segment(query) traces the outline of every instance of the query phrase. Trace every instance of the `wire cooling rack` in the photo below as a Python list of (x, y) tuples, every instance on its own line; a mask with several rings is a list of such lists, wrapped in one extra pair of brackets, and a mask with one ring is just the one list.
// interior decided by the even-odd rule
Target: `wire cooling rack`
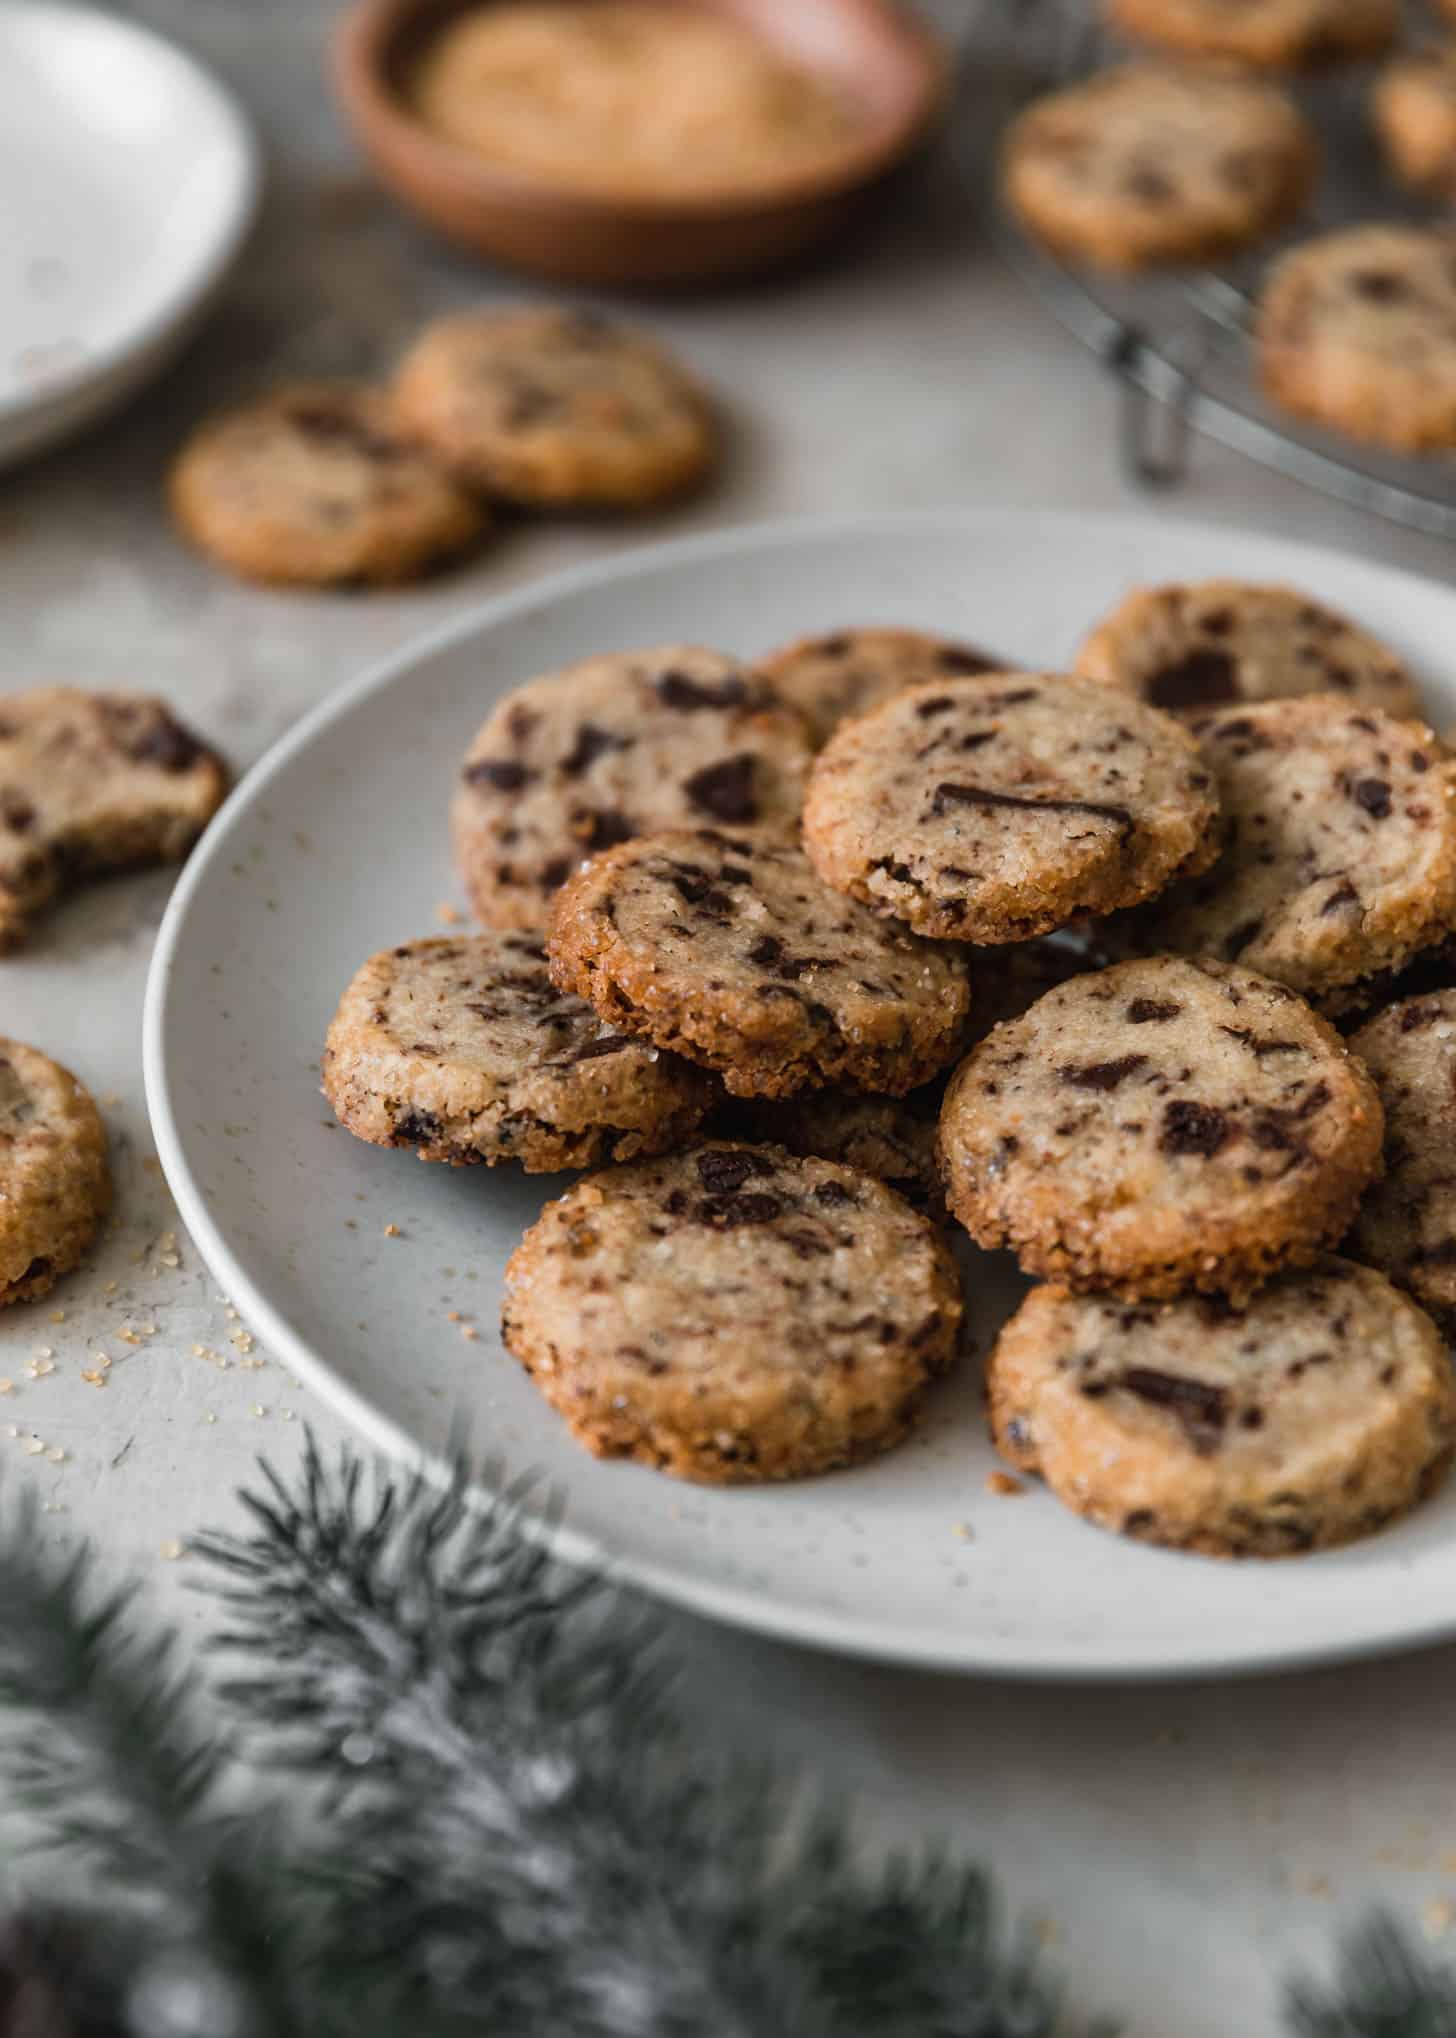
[[(1175, 488), (1189, 471), (1193, 432), (1201, 432), (1330, 495), (1421, 531), (1456, 540), (1456, 455), (1396, 455), (1296, 420), (1264, 399), (1254, 369), (1250, 334), (1255, 296), (1267, 263), (1286, 248), (1321, 232), (1366, 219), (1430, 221), (1449, 216), (1403, 192), (1384, 167), (1367, 118), (1370, 67), (1356, 66), (1291, 87), (1323, 139), (1324, 169), (1317, 195), (1293, 229), (1218, 269), (1116, 276), (1071, 267), (1031, 240), (1001, 202), (993, 167), (986, 184), (991, 233), (1002, 254), (1065, 326), (1103, 361), (1122, 386), (1118, 451), (1127, 473), (1149, 488)], [(1128, 53), (1095, 25), (1096, 0), (1015, 0), (1016, 83), (1000, 95), (1000, 117), (1007, 120), (1029, 99)]]

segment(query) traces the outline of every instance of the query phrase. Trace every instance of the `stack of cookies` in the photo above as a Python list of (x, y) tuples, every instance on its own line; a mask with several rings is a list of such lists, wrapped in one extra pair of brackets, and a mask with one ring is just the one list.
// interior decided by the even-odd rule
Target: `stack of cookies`
[(417, 941), (370, 959), (346, 993), (328, 1038), (324, 1087), (342, 1121), (362, 1137), (434, 1160), (593, 1168), (528, 1231), (508, 1270), (504, 1338), (587, 1446), (715, 1483), (789, 1478), (853, 1463), (903, 1437), (930, 1381), (956, 1360), (962, 1302), (950, 1220), (983, 1248), (1010, 1248), (1038, 1286), (1002, 1331), (987, 1366), (991, 1429), (1001, 1453), (1091, 1520), (1149, 1541), (1225, 1554), (1306, 1550), (1364, 1533), (1415, 1503), (1456, 1443), (1456, 1382), (1428, 1305), (1456, 1325), (1456, 1194), (1440, 1171), (1456, 1063), (1456, 924), (1456, 762), (1419, 720), (1411, 677), (1385, 645), (1296, 592), (1216, 582), (1136, 592), (1089, 634), (1070, 675), (1006, 670), (973, 647), (909, 631), (847, 631), (799, 642), (748, 667), (698, 646), (606, 655), (527, 683), (499, 703), (464, 758), (453, 813), (456, 854), (484, 933)]
[[(1216, 263), (1256, 246), (1296, 221), (1317, 190), (1322, 158), (1318, 137), (1290, 91), (1290, 78), (1382, 56), (1397, 39), (1401, 20), (1394, 0), (1102, 0), (1107, 25), (1143, 52), (1036, 100), (1012, 125), (1003, 148), (1002, 181), (1007, 202), (1028, 231), (1062, 258), (1117, 272)], [(1354, 437), (1412, 453), (1456, 445), (1456, 365), (1449, 338), (1456, 307), (1456, 243), (1445, 219), (1430, 225), (1401, 220), (1358, 224), (1311, 238), (1281, 256), (1264, 280), (1253, 323), (1258, 375), (1266, 393), (1287, 411)], [(1456, 44), (1398, 52), (1369, 86), (1369, 117), (1395, 182), (1444, 203), (1456, 187)], [(1456, 21), (1456, 0), (1442, 2)]]

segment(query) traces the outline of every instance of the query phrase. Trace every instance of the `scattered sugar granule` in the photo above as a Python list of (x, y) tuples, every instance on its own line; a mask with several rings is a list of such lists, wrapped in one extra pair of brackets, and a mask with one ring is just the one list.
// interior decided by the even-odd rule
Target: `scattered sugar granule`
[(985, 1482), (986, 1491), (1002, 1497), (1012, 1497), (1022, 1495), (1027, 1490), (1020, 1482), (1006, 1472), (996, 1470), (989, 1474)]
[(0, 1395), (9, 1395), (13, 1394), (15, 1390), (13, 1381), (8, 1378), (0, 1378)]
[(139, 1347), (143, 1341), (129, 1326), (121, 1326), (113, 1333), (118, 1340), (133, 1348)]
[(88, 1368), (81, 1370), (80, 1377), (84, 1383), (97, 1388), (104, 1388), (107, 1384), (107, 1378), (106, 1373), (98, 1369)]
[(1449, 1899), (1435, 1899), (1425, 1905), (1422, 1912), (1422, 1927), (1427, 1939), (1434, 1940), (1444, 1937), (1456, 1922), (1456, 1907)]
[(184, 1555), (184, 1544), (179, 1540), (174, 1539), (162, 1543), (159, 1547), (159, 1556), (167, 1561), (177, 1561)]
[(59, 1464), (65, 1462), (67, 1455), (63, 1448), (56, 1446), (47, 1450), (45, 1454), (48, 1462)]
[(960, 1541), (967, 1542), (973, 1539), (973, 1532), (969, 1524), (964, 1521), (960, 1521), (952, 1524), (952, 1532)]
[(49, 1320), (54, 1323), (58, 1324), (63, 1323), (66, 1319), (66, 1312), (63, 1308), (49, 1312)]
[(468, 1341), (478, 1341), (479, 1335), (478, 1329), (469, 1323), (461, 1326), (461, 1336)]
[(37, 1437), (33, 1436), (25, 1440), (23, 1447), (27, 1455), (37, 1456), (43, 1453), (47, 1448), (44, 1442)]
[(268, 1411), (265, 1405), (257, 1404), (253, 1404), (251, 1411), (252, 1415), (256, 1418), (266, 1418)]

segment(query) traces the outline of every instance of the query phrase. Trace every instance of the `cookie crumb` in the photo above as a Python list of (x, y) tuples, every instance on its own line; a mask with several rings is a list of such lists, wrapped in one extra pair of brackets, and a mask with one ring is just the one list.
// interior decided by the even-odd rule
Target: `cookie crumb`
[(961, 1520), (952, 1525), (952, 1532), (955, 1537), (964, 1542), (973, 1541), (973, 1531), (969, 1523)]
[(988, 1474), (985, 1483), (985, 1491), (1001, 1497), (1012, 1497), (1024, 1494), (1026, 1489), (1022, 1483), (1004, 1471), (996, 1470)]
[(402, 1237), (403, 1233), (397, 1224), (390, 1222), (383, 1227), (384, 1236), (392, 1238)]
[(436, 905), (435, 914), (438, 922), (447, 926), (454, 926), (462, 924), (464, 916), (454, 905), (447, 901), (441, 901)]

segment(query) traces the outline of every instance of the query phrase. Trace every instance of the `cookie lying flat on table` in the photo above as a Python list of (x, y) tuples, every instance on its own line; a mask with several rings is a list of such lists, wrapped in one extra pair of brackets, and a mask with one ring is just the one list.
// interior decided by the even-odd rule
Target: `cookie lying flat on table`
[(286, 386), (205, 422), (185, 445), (170, 474), (169, 491), (173, 515), (186, 537), (225, 566), (251, 580), (283, 584), (392, 583), (410, 580), (474, 542), (488, 527), (485, 512), (432, 458), (398, 437), (386, 396), (358, 383), (324, 382)]
[(945, 1084), (939, 1078), (898, 1097), (828, 1089), (804, 1092), (786, 1100), (730, 1099), (708, 1121), (716, 1136), (781, 1147), (798, 1156), (812, 1156), (854, 1167), (902, 1195), (917, 1211), (944, 1214), (937, 1158), (937, 1125)]
[(518, 1161), (529, 1173), (590, 1166), (669, 1150), (693, 1132), (716, 1094), (703, 1072), (630, 1038), (605, 1032), (588, 1005), (554, 989), (540, 945), (521, 934), (488, 934), (419, 940), (370, 957), (348, 986), (331, 1026), (322, 1065), (323, 1089), (343, 1125), (358, 1136), (378, 1145), (414, 1147), (422, 1159), (457, 1164)]
[(431, 326), (402, 362), (394, 383), (394, 412), (401, 429), (427, 447), (463, 481), (484, 492), (527, 505), (631, 507), (675, 496), (701, 480), (717, 456), (717, 435), (708, 401), (699, 386), (653, 341), (586, 312), (526, 307), (458, 315)]
[(470, 745), (450, 814), (456, 861), (479, 919), (498, 927), (541, 928), (549, 917), (552, 896), (584, 858), (641, 834), (714, 823), (793, 829), (800, 809), (811, 750), (803, 723), (762, 683), (726, 656), (692, 646), (668, 646), (599, 656), (529, 682), (502, 700)]
[(1169, 716), (1084, 678), (1002, 673), (913, 687), (839, 730), (814, 763), (804, 810), (805, 846), (824, 881), (931, 936), (992, 944), (1048, 933), (1083, 914), (1103, 914), (1155, 894), (1177, 874), (1201, 871), (1216, 853), (1216, 793), (1193, 738)]
[(1002, 662), (960, 642), (908, 629), (859, 628), (800, 638), (758, 659), (753, 669), (807, 721), (816, 748), (825, 743), (842, 720), (866, 712), (908, 685), (947, 674), (973, 674), (998, 668)]
[(71, 1073), (35, 1049), (0, 1036), (0, 1307), (41, 1296), (81, 1261), (111, 1203), (111, 1188), (104, 1127), (90, 1094)]
[(1338, 694), (1350, 703), (1367, 702), (1398, 716), (1419, 716), (1422, 707), (1411, 675), (1393, 651), (1343, 616), (1291, 588), (1216, 580), (1135, 589), (1084, 639), (1073, 665), (1077, 673), (1116, 685), (1169, 712), (1208, 710), (1240, 702), (1322, 693)]
[(1279, 68), (1326, 65), (1378, 54), (1394, 40), (1399, 24), (1398, 0), (1258, 0), (1256, 5), (1244, 0), (1104, 0), (1105, 17), (1114, 28), (1194, 57), (1220, 57), (1251, 65)]
[(797, 846), (774, 836), (681, 831), (621, 845), (586, 865), (558, 897), (548, 945), (554, 981), (588, 1000), (607, 1023), (715, 1069), (733, 1095), (779, 1097), (829, 1083), (900, 1095), (935, 1075), (955, 1055), (969, 1000), (964, 963), (957, 953), (928, 944), (822, 884)]
[(508, 1263), (502, 1325), (503, 1339), (580, 1442), (598, 1455), (632, 1458), (686, 1479), (723, 1484), (793, 1479), (852, 1464), (889, 1448), (906, 1434), (927, 1383), (953, 1361), (962, 1307), (955, 1268), (934, 1227), (882, 1184), (851, 1168), (742, 1144), (712, 1143), (671, 1157), (592, 1175), (547, 1207)]
[(1237, 1295), (1341, 1238), (1380, 1162), (1383, 1118), (1373, 1083), (1333, 1029), (1285, 988), (1230, 965), (1165, 957), (1085, 975), (1046, 994), (1022, 1018), (1000, 1025), (963, 1063), (949, 1084), (940, 1123), (940, 1153), (948, 1207), (982, 1246), (1011, 1246), (1026, 1273), (1133, 1298), (1173, 1296), (1191, 1289)]
[(226, 796), (228, 774), (220, 759), (174, 719), (164, 702), (143, 694), (93, 693), (59, 686), (0, 696), (0, 952), (23, 941), (36, 914), (74, 880), (90, 874), (182, 859)]
[(1355, 437), (1413, 453), (1456, 445), (1456, 233), (1440, 227), (1371, 224), (1340, 230), (1307, 242), (1274, 264), (1259, 300), (1254, 333), (1259, 376), (1267, 394), (1288, 410)]
[(1373, 1271), (1327, 1255), (1311, 1268), (1279, 1277), (1240, 1311), (1199, 1298), (1134, 1308), (1107, 1297), (1076, 1298), (1050, 1286), (1034, 1290), (1000, 1334), (986, 1373), (991, 1427), (998, 1449), (1017, 1470), (1041, 1474), (1061, 1502), (1093, 1523), (1140, 1540), (1213, 1556), (1282, 1556), (1335, 1545), (1372, 1533), (1422, 1500), (1443, 1473), (1456, 1441), (1456, 1374), (1429, 1317)]
[(1384, 1176), (1364, 1197), (1344, 1249), (1354, 1258), (1377, 1269), (1416, 1298), (1448, 1336), (1456, 1336), (1456, 989), (1401, 1000), (1379, 1014), (1350, 1039), (1351, 1049), (1364, 1060), (1381, 1096), (1385, 1114)]
[(1002, 149), (1002, 182), (1007, 201), (1030, 233), (1064, 255), (1112, 270), (1134, 270), (1160, 264), (1214, 260), (1257, 240), (1296, 215), (1313, 186), (1320, 156), (1313, 132), (1291, 100), (1279, 89), (1236, 72), (1136, 62), (1104, 71), (1036, 100), (1013, 122)]
[(1399, 55), (1384, 68), (1371, 93), (1371, 118), (1387, 161), (1396, 176), (1411, 188), (1436, 197), (1456, 194), (1456, 44), (1449, 43)]
[(1426, 727), (1321, 696), (1254, 704), (1195, 723), (1205, 761), (1216, 778), (1225, 818), (1223, 855), (1207, 874), (1171, 889), (1147, 907), (1104, 924), (1099, 936), (1118, 953), (1211, 955), (1237, 961), (1290, 986), (1329, 1013), (1363, 1002), (1362, 981), (1404, 966), (1441, 939), (1456, 917), (1456, 767)]

